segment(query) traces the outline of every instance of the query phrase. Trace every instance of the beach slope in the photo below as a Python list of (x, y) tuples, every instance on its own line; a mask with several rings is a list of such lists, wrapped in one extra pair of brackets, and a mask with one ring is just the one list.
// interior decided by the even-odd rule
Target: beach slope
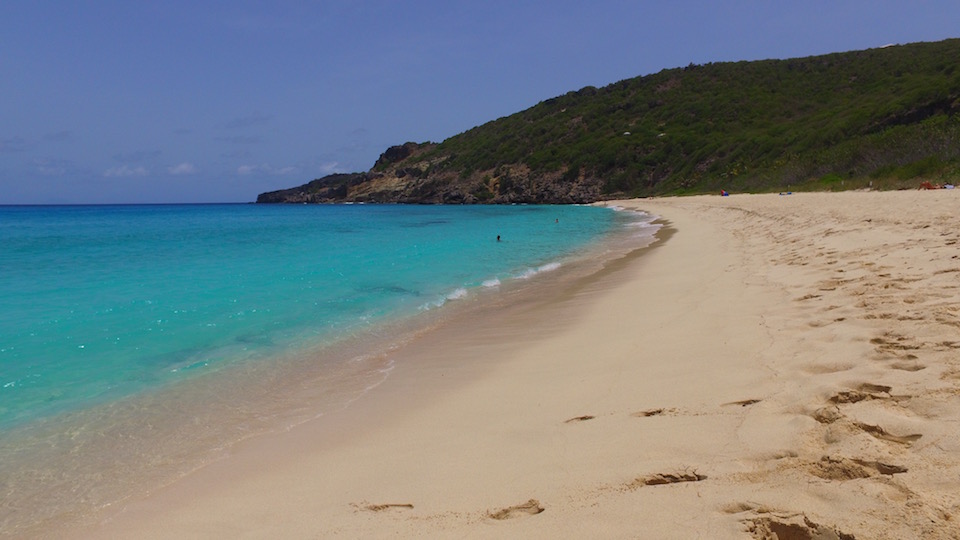
[(144, 498), (103, 513), (96, 525), (64, 532), (61, 536), (100, 538), (318, 538), (335, 537), (614, 538), (958, 538), (960, 530), (960, 190), (914, 192), (715, 196), (621, 201), (612, 204), (653, 212), (665, 221), (661, 241), (641, 255), (626, 258), (531, 309), (515, 308), (467, 327), (445, 328), (403, 349), (394, 374), (374, 392), (342, 411), (283, 433), (243, 442), (226, 458)]

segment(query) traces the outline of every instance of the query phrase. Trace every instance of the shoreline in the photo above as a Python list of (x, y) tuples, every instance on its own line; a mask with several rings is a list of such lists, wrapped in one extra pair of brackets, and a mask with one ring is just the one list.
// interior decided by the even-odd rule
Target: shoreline
[(269, 365), (245, 364), (226, 371), (207, 374), (181, 384), (53, 419), (10, 436), (0, 451), (4, 454), (5, 486), (9, 512), (0, 518), (0, 536), (61, 534), (88, 521), (100, 506), (107, 513), (131, 500), (139, 500), (157, 489), (230, 456), (234, 447), (247, 439), (268, 438), (350, 407), (391, 377), (399, 357), (396, 352), (444, 327), (486, 317), (483, 313), (538, 303), (558, 285), (593, 273), (605, 259), (632, 250), (643, 250), (654, 238), (642, 216), (635, 227), (625, 227), (582, 250), (567, 254), (496, 286), (476, 286), (467, 294), (416, 314), (391, 320), (349, 339), (289, 352)]
[(948, 192), (922, 192), (767, 195), (616, 201), (617, 205), (653, 212), (671, 225), (672, 238), (592, 279), (584, 279), (533, 306), (520, 303), (494, 317), (444, 327), (402, 348), (394, 373), (371, 396), (336, 414), (274, 436), (244, 440), (226, 457), (149, 496), (104, 513), (94, 527), (52, 531), (51, 536), (75, 538), (270, 537), (533, 537), (622, 536), (745, 538), (779, 530), (805, 531), (810, 537), (951, 538), (960, 533), (960, 436), (959, 283), (960, 197)]

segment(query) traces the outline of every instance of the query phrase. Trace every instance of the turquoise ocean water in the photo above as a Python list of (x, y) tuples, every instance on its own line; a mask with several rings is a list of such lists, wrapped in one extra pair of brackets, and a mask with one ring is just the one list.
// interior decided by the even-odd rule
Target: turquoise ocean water
[(312, 341), (334, 338), (385, 319), (437, 307), (474, 289), (529, 275), (611, 231), (623, 217), (607, 209), (585, 207), (514, 206), (510, 207), (375, 206), (367, 205), (318, 206), (185, 205), (173, 206), (0, 207), (0, 429), (169, 384), (203, 370), (217, 370), (236, 362), (265, 361), (282, 350)]
[[(0, 460), (2, 508), (50, 505), (31, 520), (51, 519), (92, 486), (88, 481), (128, 455), (144, 461), (147, 454), (182, 453), (187, 445), (217, 444), (218, 438), (239, 438), (249, 415), (227, 422), (203, 419), (196, 410), (213, 407), (206, 397), (220, 393), (233, 399), (225, 409), (231, 415), (244, 406), (234, 395), (245, 372), (266, 381), (274, 374), (309, 365), (314, 380), (333, 381), (328, 385), (310, 383), (315, 392), (333, 392), (349, 369), (384, 372), (384, 366), (337, 363), (316, 352), (327, 345), (378, 333), (379, 329), (424, 316), (519, 283), (530, 282), (572, 263), (604, 238), (647, 228), (650, 216), (595, 207), (562, 206), (240, 205), (148, 205), (120, 206), (0, 207)], [(86, 493), (91, 502), (107, 502), (117, 494)], [(0, 515), (0, 524), (23, 521), (23, 515)], [(190, 382), (207, 381), (191, 395)], [(172, 410), (170, 395), (185, 409)], [(72, 499), (55, 502), (66, 491)], [(185, 423), (201, 427), (182, 431)], [(160, 429), (161, 417), (172, 423)]]

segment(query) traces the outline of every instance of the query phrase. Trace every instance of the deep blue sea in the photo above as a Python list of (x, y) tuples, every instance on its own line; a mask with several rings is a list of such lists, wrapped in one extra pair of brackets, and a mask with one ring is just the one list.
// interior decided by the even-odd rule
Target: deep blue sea
[(47, 525), (112, 504), (142, 490), (171, 481), (218, 457), (238, 440), (305, 422), (351, 404), (387, 379), (394, 368), (392, 351), (419, 335), (476, 307), (487, 310), (532, 298), (566, 279), (653, 241), (651, 216), (599, 207), (566, 206), (238, 205), (0, 207), (0, 535), (31, 537)]

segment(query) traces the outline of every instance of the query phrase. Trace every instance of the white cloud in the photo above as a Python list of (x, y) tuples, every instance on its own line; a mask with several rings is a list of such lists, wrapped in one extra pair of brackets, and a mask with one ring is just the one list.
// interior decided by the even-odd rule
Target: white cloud
[(295, 174), (299, 172), (298, 167), (290, 166), (275, 168), (267, 164), (261, 164), (259, 165), (242, 165), (237, 168), (237, 175), (249, 175), (256, 174), (278, 176)]
[(338, 162), (330, 162), (326, 163), (322, 163), (319, 167), (320, 174), (324, 176), (332, 174), (337, 172), (341, 172), (340, 167)]
[(143, 166), (131, 167), (127, 165), (122, 165), (122, 166), (109, 169), (103, 173), (105, 177), (140, 177), (149, 175), (149, 172)]
[(188, 175), (196, 173), (196, 167), (190, 163), (185, 162), (178, 165), (167, 168), (170, 175)]

